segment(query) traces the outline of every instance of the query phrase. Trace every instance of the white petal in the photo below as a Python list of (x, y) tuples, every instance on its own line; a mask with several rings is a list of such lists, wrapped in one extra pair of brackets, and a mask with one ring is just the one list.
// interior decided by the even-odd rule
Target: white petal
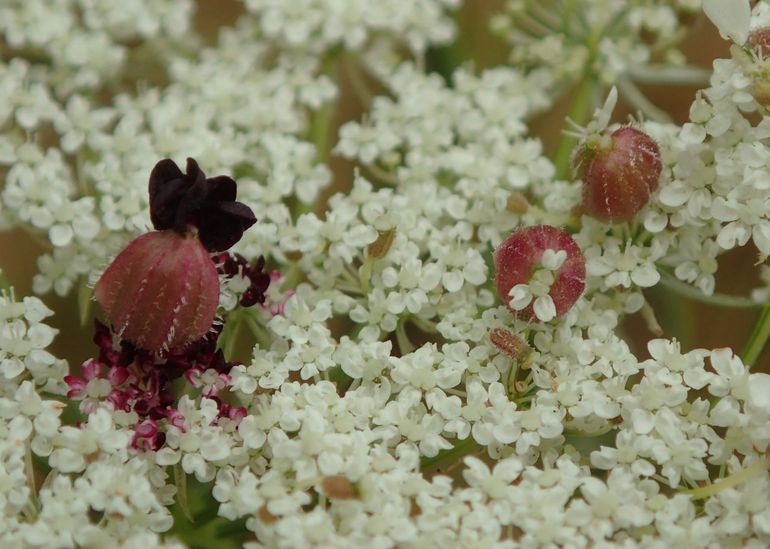
[(754, 228), (753, 233), (753, 240), (763, 257), (770, 256), (770, 223), (763, 220), (758, 223)]
[(643, 264), (633, 270), (630, 275), (633, 282), (640, 287), (651, 287), (656, 285), (660, 279), (660, 275), (659, 273), (652, 264)]
[(532, 299), (532, 292), (527, 284), (518, 284), (513, 286), (509, 292), (509, 296), (511, 297), (509, 304), (512, 309), (517, 310), (521, 310), (528, 306)]
[(567, 258), (567, 252), (564, 250), (559, 250), (545, 249), (541, 258), (541, 263), (544, 268), (554, 271), (559, 269)]
[(614, 85), (608, 94), (608, 95), (603, 106), (595, 111), (594, 116), (597, 126), (597, 130), (601, 130), (607, 127), (608, 125), (617, 102), (618, 94), (616, 87)]
[(74, 234), (71, 225), (57, 224), (52, 227), (49, 231), (49, 239), (54, 246), (59, 247), (67, 246), (71, 241)]
[(756, 373), (749, 376), (748, 389), (749, 387), (748, 403), (754, 408), (761, 410), (767, 414), (770, 414), (770, 375), (762, 373)]
[(748, 0), (703, 0), (702, 5), (704, 12), (707, 16), (717, 28), (722, 36), (730, 39), (739, 45), (743, 45), (746, 41), (748, 37), (751, 13), (750, 5)]
[(555, 318), (556, 314), (555, 305), (550, 295), (545, 295), (535, 300), (533, 308), (537, 318), (543, 322), (547, 322)]

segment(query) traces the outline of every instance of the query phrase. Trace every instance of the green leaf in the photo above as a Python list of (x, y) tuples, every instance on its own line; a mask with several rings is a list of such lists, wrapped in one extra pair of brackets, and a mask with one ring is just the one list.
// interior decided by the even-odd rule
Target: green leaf
[(0, 271), (0, 292), (10, 292), (11, 284), (9, 279), (5, 276), (1, 270)]
[(188, 499), (187, 484), (187, 474), (182, 470), (181, 466), (178, 462), (173, 468), (175, 485), (177, 489), (176, 500), (185, 517), (193, 524), (194, 520), (190, 511)]
[(80, 325), (85, 326), (90, 318), (91, 318), (93, 306), (93, 290), (85, 283), (81, 283), (78, 289), (77, 300), (79, 315)]

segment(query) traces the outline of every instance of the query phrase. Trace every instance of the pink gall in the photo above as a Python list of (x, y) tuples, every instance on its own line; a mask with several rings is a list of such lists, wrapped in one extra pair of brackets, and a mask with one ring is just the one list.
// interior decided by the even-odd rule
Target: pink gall
[(655, 141), (645, 133), (633, 127), (626, 126), (618, 129), (609, 135), (603, 134), (579, 145), (573, 157), (573, 164), (583, 182), (583, 208), (586, 214), (603, 221), (618, 222), (630, 221), (649, 201), (652, 194), (657, 189), (662, 169), (662, 165), (659, 148)]
[[(569, 234), (563, 230), (549, 225), (538, 225), (522, 228), (512, 233), (496, 250), (494, 256), (496, 286), (501, 300), (510, 307), (510, 292), (516, 285), (529, 283), (538, 269), (546, 251), (563, 252), (567, 255), (554, 274), (553, 282), (548, 292), (555, 308), (555, 316), (562, 316), (575, 304), (585, 288), (585, 260), (579, 247)], [(520, 318), (531, 321), (537, 318), (532, 303), (520, 310), (511, 310)]]

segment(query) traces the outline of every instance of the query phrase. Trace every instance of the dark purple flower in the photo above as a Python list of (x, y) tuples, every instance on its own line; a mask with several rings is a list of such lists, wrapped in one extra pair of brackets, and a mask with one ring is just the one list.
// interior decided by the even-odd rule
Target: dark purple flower
[(194, 159), (188, 157), (185, 175), (171, 159), (165, 159), (158, 162), (151, 172), (149, 186), (151, 221), (157, 230), (172, 229), (183, 236), (196, 229), (199, 238), (204, 247), (211, 252), (226, 250), (238, 241), (245, 230), (255, 223), (256, 219), (251, 209), (243, 203), (235, 201), (237, 190), (236, 182), (231, 178), (226, 176), (206, 177)]
[(184, 431), (184, 418), (177, 408), (178, 390), (174, 385), (180, 378), (185, 379), (194, 387), (200, 389), (202, 396), (214, 398), (219, 409), (218, 419), (228, 419), (235, 426), (246, 414), (246, 409), (230, 405), (215, 396), (226, 390), (230, 383), (229, 373), (234, 364), (226, 361), (221, 349), (217, 349), (218, 339), (223, 327), (221, 321), (216, 321), (206, 335), (181, 349), (160, 354), (147, 351), (121, 341), (103, 324), (96, 321), (94, 340), (99, 349), (99, 359), (88, 359), (82, 366), (83, 379), (73, 376), (65, 376), (65, 382), (69, 387), (68, 398), (80, 402), (80, 410), (87, 414), (104, 402), (111, 404), (114, 409), (137, 414), (138, 420), (134, 427), (133, 447), (138, 450), (158, 450), (165, 442), (166, 432), (170, 425)]
[(242, 255), (225, 252), (217, 255), (212, 258), (217, 268), (218, 273), (228, 278), (236, 276), (243, 276), (249, 280), (249, 286), (241, 296), (239, 303), (244, 307), (249, 307), (258, 303), (263, 304), (266, 298), (265, 294), (271, 282), (271, 278), (270, 274), (264, 272), (265, 260), (261, 255), (257, 260), (254, 266), (251, 266), (247, 260)]

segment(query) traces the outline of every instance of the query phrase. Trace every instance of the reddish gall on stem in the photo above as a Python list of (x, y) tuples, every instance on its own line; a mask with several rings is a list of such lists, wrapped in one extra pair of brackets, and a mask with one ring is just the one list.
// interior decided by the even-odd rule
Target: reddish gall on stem
[[(541, 260), (547, 249), (557, 253), (562, 251), (567, 254), (562, 263), (553, 274), (553, 281), (548, 292), (555, 308), (555, 316), (562, 316), (575, 304), (585, 288), (585, 260), (579, 247), (569, 234), (560, 228), (547, 225), (538, 225), (523, 228), (513, 232), (497, 249), (494, 254), (495, 274), (495, 281), (501, 301), (510, 307), (510, 291), (516, 285), (529, 283), (540, 266)], [(532, 302), (527, 306), (519, 311), (511, 309), (519, 318), (532, 321), (536, 318)]]
[(131, 342), (143, 349), (154, 352), (182, 347), (204, 336), (212, 325), (219, 299), (219, 282), (216, 268), (207, 251), (196, 237), (187, 238), (171, 230), (146, 233), (134, 240), (116, 257), (95, 286), (95, 295), (120, 338)]
[[(177, 350), (205, 336), (213, 324), (219, 299), (219, 277), (209, 252), (224, 250), (235, 244), (256, 219), (248, 206), (236, 201), (236, 182), (227, 176), (207, 178), (193, 158), (187, 160), (186, 173), (182, 173), (173, 161), (166, 159), (157, 163), (150, 176), (149, 187), (151, 220), (157, 231), (142, 235), (130, 243), (115, 259), (96, 284), (94, 293), (119, 337), (146, 351), (156, 352)], [(270, 280), (256, 276), (254, 299), (258, 301)]]
[(658, 186), (662, 165), (659, 148), (655, 141), (645, 133), (633, 127), (627, 126), (618, 129), (609, 135), (603, 134), (579, 145), (573, 157), (573, 164), (583, 182), (583, 206), (585, 213), (600, 220), (614, 222), (628, 222), (649, 202), (651, 195)]

